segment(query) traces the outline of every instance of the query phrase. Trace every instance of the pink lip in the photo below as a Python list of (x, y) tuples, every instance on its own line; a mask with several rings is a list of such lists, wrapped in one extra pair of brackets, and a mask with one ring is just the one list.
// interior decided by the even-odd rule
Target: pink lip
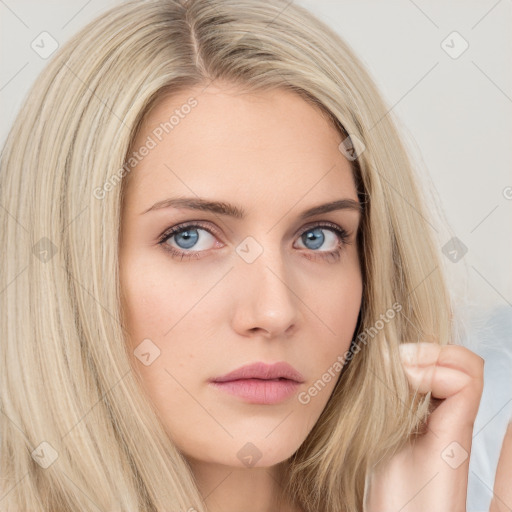
[(278, 403), (288, 398), (295, 393), (300, 384), (298, 382), (285, 379), (283, 380), (269, 380), (247, 379), (222, 382), (211, 382), (211, 385), (218, 389), (239, 397), (250, 403), (257, 404), (264, 404), (268, 405)]
[(294, 368), (286, 362), (279, 362), (272, 364), (267, 364), (263, 362), (258, 362), (251, 364), (245, 365), (225, 375), (211, 379), (213, 382), (223, 382), (244, 379), (263, 379), (270, 380), (283, 378), (300, 383), (304, 382), (304, 377)]
[(210, 380), (210, 384), (216, 388), (240, 397), (249, 403), (262, 404), (272, 404), (280, 402), (294, 394), (301, 383), (304, 382), (304, 377), (300, 373), (287, 363), (279, 362), (271, 365), (261, 362), (253, 364), (246, 365), (223, 376), (215, 378)]

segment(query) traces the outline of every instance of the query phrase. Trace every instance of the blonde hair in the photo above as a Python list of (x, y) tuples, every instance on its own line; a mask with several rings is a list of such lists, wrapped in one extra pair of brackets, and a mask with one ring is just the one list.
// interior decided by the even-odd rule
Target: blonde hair
[[(251, 91), (285, 87), (317, 106), (343, 136), (365, 146), (351, 166), (364, 210), (358, 240), (363, 274), (363, 303), (352, 349), (354, 358), (346, 365), (318, 422), (289, 462), (286, 490), (305, 511), (362, 511), (371, 467), (400, 449), (411, 435), (422, 431), (429, 406), (429, 395), (419, 398), (409, 386), (398, 357), (399, 342), (424, 341), (446, 343), (453, 339), (450, 299), (415, 173), (395, 124), (369, 74), (346, 43), (336, 33), (303, 8), (282, 0), (264, 1), (247, 0), (135, 1), (124, 2), (92, 22), (59, 49), (31, 90), (11, 130), (1, 156), (0, 183), (2, 260), (0, 289), (2, 336), (0, 359), (1, 399), (1, 509), (7, 511), (200, 511), (207, 510), (185, 458), (170, 441), (132, 371), (122, 319), (118, 263), (121, 208), (130, 147), (146, 113), (161, 96), (220, 79)], [(383, 322), (381, 317), (397, 305), (394, 317)]]

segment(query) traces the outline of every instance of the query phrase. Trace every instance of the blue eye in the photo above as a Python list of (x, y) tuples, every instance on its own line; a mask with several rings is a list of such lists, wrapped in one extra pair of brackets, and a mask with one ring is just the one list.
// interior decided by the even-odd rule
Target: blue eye
[[(349, 242), (349, 234), (346, 230), (335, 224), (331, 223), (322, 223), (306, 228), (299, 237), (301, 241), (306, 247), (311, 250), (304, 255), (309, 259), (315, 259), (319, 257), (332, 262), (339, 261), (343, 249)], [(326, 250), (320, 251), (316, 250), (325, 244), (327, 239), (331, 248)], [(324, 233), (328, 233), (327, 237)]]
[[(191, 257), (199, 258), (201, 254), (205, 252), (215, 244), (215, 237), (210, 226), (196, 222), (174, 226), (162, 235), (158, 243), (175, 258), (183, 260)], [(348, 242), (349, 235), (346, 230), (333, 223), (324, 223), (311, 226), (302, 231), (299, 238), (305, 248), (310, 250), (304, 255), (309, 259), (314, 259), (318, 257), (335, 261), (339, 260), (343, 248)], [(327, 243), (327, 250), (317, 250)], [(172, 238), (177, 248), (168, 243)], [(208, 245), (210, 237), (210, 247)]]
[[(301, 235), (301, 239), (304, 244), (310, 249), (317, 249), (321, 247), (325, 243), (326, 235), (322, 232), (326, 231), (324, 229), (319, 227), (314, 227), (316, 228), (310, 229)], [(336, 238), (335, 234), (331, 231), (330, 233), (332, 238)], [(307, 243), (309, 243), (312, 242), (311, 246), (307, 246)]]
[(186, 230), (174, 235), (175, 241), (177, 244), (181, 245), (181, 248), (189, 249), (193, 247), (193, 245), (197, 243), (199, 236), (196, 228), (187, 228)]

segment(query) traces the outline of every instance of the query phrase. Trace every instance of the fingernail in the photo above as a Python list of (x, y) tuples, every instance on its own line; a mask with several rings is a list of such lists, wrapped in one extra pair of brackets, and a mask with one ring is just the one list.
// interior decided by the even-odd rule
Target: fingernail
[(417, 343), (404, 343), (399, 345), (399, 348), (402, 361), (406, 364), (412, 365), (417, 363), (418, 349), (419, 348)]

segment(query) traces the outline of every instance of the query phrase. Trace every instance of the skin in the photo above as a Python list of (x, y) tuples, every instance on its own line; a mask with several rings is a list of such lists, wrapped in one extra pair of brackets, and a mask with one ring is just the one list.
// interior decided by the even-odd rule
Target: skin
[(494, 495), (490, 505), (490, 512), (510, 512), (512, 509), (512, 490), (510, 485), (512, 476), (512, 423), (509, 423), (503, 442), (499, 460), (498, 462), (494, 486)]
[[(338, 149), (342, 137), (314, 107), (292, 92), (281, 90), (256, 94), (244, 94), (229, 84), (215, 83), (204, 91), (198, 87), (160, 100), (146, 118), (132, 147), (142, 147), (150, 135), (193, 95), (199, 103), (135, 167), (127, 177), (121, 224), (120, 273), (123, 309), (131, 354), (145, 339), (151, 340), (143, 352), (159, 355), (146, 366), (134, 354), (133, 363), (143, 387), (167, 431), (189, 463), (209, 512), (302, 511), (281, 494), (287, 459), (297, 450), (317, 421), (336, 383), (333, 378), (306, 405), (296, 398), (318, 380), (350, 346), (362, 300), (362, 278), (356, 242), (361, 213), (348, 208), (299, 219), (300, 214), (311, 207), (344, 198), (358, 200), (349, 162)], [(483, 386), (483, 360), (463, 347), (403, 343), (421, 349), (415, 357), (404, 355), (404, 369), (411, 385), (421, 393), (431, 392), (441, 402), (429, 418), (429, 432), (374, 469), (367, 512), (380, 512), (384, 510), (464, 512), (469, 460), (453, 470), (439, 454), (454, 440), (470, 452), (472, 431)], [(209, 386), (208, 380), (255, 361), (287, 361), (306, 378), (294, 396), (276, 405), (251, 404)], [(206, 211), (169, 207), (142, 213), (159, 201), (179, 195), (234, 203), (247, 211), (242, 220)], [(187, 233), (200, 238), (188, 246), (176, 235), (161, 242), (161, 236), (171, 227), (200, 220), (205, 225)], [(253, 444), (252, 453), (259, 457), (249, 466), (236, 455), (248, 442)], [(347, 230), (345, 244), (327, 227), (312, 232), (316, 225), (328, 222)], [(187, 260), (172, 256), (164, 247), (197, 254)], [(342, 244), (339, 258), (322, 256), (335, 249), (338, 241)], [(241, 255), (254, 253), (259, 246), (263, 252), (250, 263)], [(321, 244), (311, 244), (301, 234), (318, 235)], [(245, 245), (247, 236), (258, 242)]]
[[(194, 95), (199, 103), (130, 173), (123, 209), (120, 266), (123, 300), (132, 351), (147, 337), (160, 349), (161, 354), (148, 366), (133, 358), (145, 388), (170, 435), (189, 462), (210, 512), (276, 510), (284, 462), (296, 451), (316, 423), (335, 385), (335, 379), (305, 405), (295, 396), (273, 405), (252, 404), (213, 388), (207, 382), (248, 363), (286, 361), (302, 373), (305, 379), (296, 392), (307, 390), (350, 346), (361, 305), (362, 278), (356, 242), (361, 213), (346, 208), (300, 220), (299, 215), (308, 208), (343, 198), (358, 199), (349, 162), (338, 149), (342, 138), (317, 109), (292, 93), (281, 90), (256, 94), (245, 94), (225, 84), (212, 85), (165, 98), (150, 112), (133, 145), (138, 149), (157, 126)], [(248, 211), (244, 220), (192, 209), (165, 208), (140, 214), (158, 201), (180, 195), (234, 203)], [(202, 221), (214, 234), (198, 229), (199, 239), (191, 249), (175, 237), (165, 242), (179, 251), (200, 252), (199, 258), (173, 258), (157, 240), (169, 228), (189, 221)], [(300, 234), (320, 222), (330, 222), (350, 233), (337, 258), (323, 256), (335, 250), (340, 240), (332, 230), (322, 227), (323, 245), (306, 244)], [(250, 235), (264, 250), (256, 260), (249, 264), (235, 250)], [(261, 455), (250, 468), (236, 454), (250, 441)], [(279, 510), (300, 510), (284, 501)]]
[(465, 347), (453, 345), (442, 345), (422, 342), (402, 344), (416, 350), (411, 354), (401, 353), (406, 374), (413, 388), (420, 393), (431, 392), (437, 404), (428, 418), (426, 433), (416, 439), (408, 442), (404, 448), (389, 460), (374, 469), (369, 496), (369, 512), (379, 512), (385, 510), (399, 510), (403, 512), (466, 512), (467, 485), (473, 430), (483, 388), (483, 374), (484, 360)]

